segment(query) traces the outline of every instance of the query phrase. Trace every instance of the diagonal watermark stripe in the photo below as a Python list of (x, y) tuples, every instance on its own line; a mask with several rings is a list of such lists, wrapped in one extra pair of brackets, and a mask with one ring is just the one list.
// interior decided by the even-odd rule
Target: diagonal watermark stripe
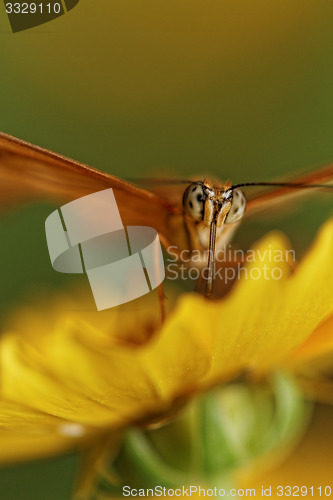
[(45, 223), (47, 243), (52, 265), (55, 270), (64, 273), (86, 273), (91, 287), (98, 310), (103, 310), (128, 302), (148, 293), (159, 285), (165, 279), (165, 271), (162, 250), (157, 231), (151, 227), (141, 226), (130, 226), (124, 227), (121, 218), (112, 189), (107, 189), (72, 201), (49, 215)]

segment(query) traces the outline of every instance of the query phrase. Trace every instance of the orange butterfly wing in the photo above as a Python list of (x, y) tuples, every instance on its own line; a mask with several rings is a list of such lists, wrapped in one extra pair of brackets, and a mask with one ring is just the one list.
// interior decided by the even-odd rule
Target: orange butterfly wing
[[(25, 201), (41, 199), (50, 200), (62, 204), (85, 195), (104, 189), (113, 188), (124, 225), (145, 225), (153, 227), (159, 232), (165, 245), (172, 244), (177, 241), (180, 247), (186, 247), (187, 235), (182, 223), (182, 210), (181, 201), (184, 188), (181, 184), (150, 187), (156, 192), (150, 191), (76, 161), (0, 132), (0, 206)], [(283, 200), (301, 194), (305, 194), (308, 190), (295, 189), (288, 187), (276, 187), (247, 196), (248, 201), (246, 214), (251, 215)], [(329, 183), (333, 181), (333, 165), (329, 165), (306, 174), (305, 173), (288, 181), (307, 185), (318, 183)], [(171, 215), (178, 216), (171, 219)]]
[(170, 214), (177, 213), (178, 209), (173, 203), (155, 194), (116, 177), (26, 142), (0, 132), (0, 206), (26, 201), (42, 199), (53, 200), (61, 204), (103, 189), (113, 188), (124, 225), (145, 225), (153, 227), (168, 239), (168, 218)]

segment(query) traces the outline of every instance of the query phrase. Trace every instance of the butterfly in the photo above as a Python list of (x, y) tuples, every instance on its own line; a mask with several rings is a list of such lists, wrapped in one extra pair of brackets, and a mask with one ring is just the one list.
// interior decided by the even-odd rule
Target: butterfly
[[(185, 249), (204, 251), (208, 250), (208, 270), (205, 295), (210, 296), (212, 290), (214, 257), (216, 249), (227, 243), (242, 220), (245, 216), (264, 209), (271, 204), (278, 203), (295, 192), (309, 188), (333, 188), (330, 184), (333, 180), (333, 164), (299, 176), (288, 182), (252, 182), (233, 185), (229, 182), (212, 181), (207, 179), (195, 180), (171, 179), (148, 179), (138, 180), (134, 183), (119, 178), (29, 143), (0, 132), (0, 207), (21, 201), (41, 199), (53, 200), (62, 203), (108, 188), (113, 189), (124, 226), (135, 225), (150, 226), (157, 230), (161, 241), (166, 249), (172, 246), (180, 252)], [(252, 196), (245, 196), (243, 189), (257, 186), (267, 189)]]

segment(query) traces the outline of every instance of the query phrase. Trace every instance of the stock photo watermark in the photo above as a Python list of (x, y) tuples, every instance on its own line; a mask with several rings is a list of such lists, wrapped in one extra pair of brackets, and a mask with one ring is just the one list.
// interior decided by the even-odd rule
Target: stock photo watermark
[[(255, 249), (244, 250), (232, 248), (229, 244), (217, 250), (211, 255), (213, 262), (213, 280), (220, 280), (226, 284), (232, 282), (236, 279), (267, 280), (280, 280), (283, 276), (283, 271), (281, 267), (281, 263), (285, 263), (292, 264), (296, 262), (295, 250), (284, 250), (273, 248), (271, 244), (265, 250)], [(189, 251), (188, 249), (179, 251), (176, 246), (170, 246), (167, 251), (166, 266), (166, 278), (169, 280), (190, 280), (207, 279), (209, 271), (208, 264), (211, 251), (207, 250), (202, 251), (196, 250)]]
[(79, 0), (49, 0), (27, 1), (14, 1), (4, 0), (5, 11), (8, 17), (13, 34), (14, 33), (33, 28), (53, 20), (65, 14), (74, 8), (79, 2)]
[(165, 271), (162, 250), (158, 234), (155, 229), (145, 226), (124, 226), (121, 217), (112, 188), (110, 188), (77, 199), (52, 212), (45, 221), (45, 227), (47, 243), (52, 266), (58, 272), (74, 274), (86, 274), (95, 300), (96, 306), (99, 311), (117, 306), (131, 301), (148, 293), (161, 284), (165, 277)]
[(332, 487), (329, 485), (282, 485), (264, 485), (254, 488), (233, 488), (227, 489), (214, 486), (208, 488), (195, 485), (189, 485), (172, 488), (168, 488), (163, 486), (157, 485), (152, 488), (135, 488), (125, 485), (122, 490), (123, 497), (184, 497), (198, 497), (207, 498), (205, 497), (221, 498), (225, 497), (238, 498), (247, 497), (245, 498), (256, 497), (262, 498), (271, 497), (288, 497), (292, 496), (303, 497), (332, 497)]

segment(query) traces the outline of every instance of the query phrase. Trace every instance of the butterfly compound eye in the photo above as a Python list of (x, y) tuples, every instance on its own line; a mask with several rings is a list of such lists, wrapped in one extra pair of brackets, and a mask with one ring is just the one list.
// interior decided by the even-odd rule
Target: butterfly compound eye
[(240, 220), (244, 215), (246, 207), (246, 199), (244, 193), (239, 189), (234, 189), (233, 191), (231, 208), (229, 212), (225, 222), (231, 224), (236, 222)]
[(204, 204), (206, 197), (201, 183), (193, 183), (186, 189), (184, 194), (183, 201), (183, 205), (186, 212), (190, 215), (193, 220), (199, 221), (203, 220), (204, 214)]

